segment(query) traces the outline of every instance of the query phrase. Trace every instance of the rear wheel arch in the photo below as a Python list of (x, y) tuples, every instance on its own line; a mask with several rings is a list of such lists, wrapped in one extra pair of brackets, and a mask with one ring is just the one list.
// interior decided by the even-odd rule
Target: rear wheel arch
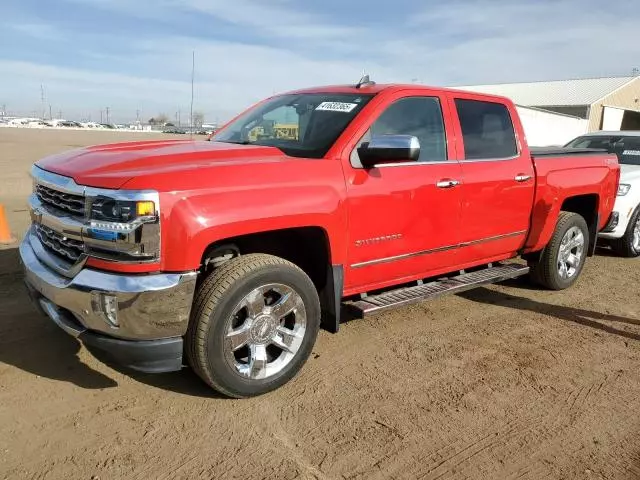
[(574, 212), (561, 211), (553, 233), (549, 242), (541, 252), (534, 256), (527, 258), (531, 271), (531, 278), (537, 283), (549, 289), (560, 290), (570, 287), (577, 281), (583, 268), (589, 247), (588, 240), (589, 230), (587, 224), (582, 216)]
[(600, 220), (599, 213), (600, 197), (596, 194), (586, 194), (571, 197), (564, 199), (560, 209), (561, 212), (569, 212), (579, 214), (585, 221), (589, 231), (589, 247), (587, 253), (588, 256), (594, 256)]

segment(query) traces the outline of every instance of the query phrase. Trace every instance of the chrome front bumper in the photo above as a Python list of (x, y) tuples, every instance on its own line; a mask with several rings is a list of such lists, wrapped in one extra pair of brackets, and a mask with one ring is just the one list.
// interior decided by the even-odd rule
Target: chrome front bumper
[[(43, 263), (35, 253), (43, 249), (36, 236), (27, 234), (20, 247), (20, 254), (25, 272), (25, 280), (35, 299), (47, 315), (69, 334), (79, 336), (85, 332), (94, 332), (123, 340), (145, 341), (181, 337), (186, 333), (196, 281), (196, 272), (161, 274), (118, 274), (83, 268), (71, 279), (57, 273)], [(117, 326), (113, 325), (105, 311), (105, 298), (109, 298), (109, 304), (117, 306)]]

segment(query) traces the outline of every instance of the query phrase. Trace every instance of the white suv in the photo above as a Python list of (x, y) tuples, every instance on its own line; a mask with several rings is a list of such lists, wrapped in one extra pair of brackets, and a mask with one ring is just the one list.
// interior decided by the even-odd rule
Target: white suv
[(640, 255), (640, 131), (626, 131), (606, 132), (602, 131), (586, 134), (575, 139), (568, 143), (565, 147), (606, 149), (610, 153), (617, 154), (621, 169), (621, 177), (613, 213), (604, 229), (599, 234), (599, 238), (606, 239), (616, 253), (626, 257), (636, 257)]

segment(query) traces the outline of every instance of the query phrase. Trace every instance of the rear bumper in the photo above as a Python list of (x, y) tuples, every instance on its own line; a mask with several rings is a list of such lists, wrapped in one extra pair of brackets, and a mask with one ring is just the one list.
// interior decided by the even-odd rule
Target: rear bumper
[(196, 273), (140, 275), (121, 275), (83, 268), (72, 278), (65, 277), (55, 272), (40, 261), (36, 253), (42, 245), (32, 245), (39, 240), (28, 234), (20, 246), (20, 254), (25, 274), (25, 282), (35, 304), (63, 330), (89, 346), (102, 351), (115, 361), (136, 370), (148, 372), (160, 372), (178, 370), (182, 365), (183, 336), (187, 330), (196, 278)]

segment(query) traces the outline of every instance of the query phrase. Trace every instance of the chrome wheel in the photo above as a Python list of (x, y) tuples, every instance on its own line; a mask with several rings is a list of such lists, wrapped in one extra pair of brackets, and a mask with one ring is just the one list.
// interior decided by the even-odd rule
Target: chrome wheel
[(639, 215), (633, 227), (632, 244), (633, 249), (637, 252), (639, 252), (640, 250), (640, 217)]
[(557, 264), (559, 276), (563, 279), (568, 279), (573, 277), (576, 273), (580, 265), (584, 252), (585, 242), (585, 238), (580, 228), (574, 226), (567, 230), (562, 239), (559, 250)]
[(267, 284), (254, 289), (238, 303), (227, 323), (224, 346), (226, 360), (238, 375), (250, 379), (264, 379), (275, 375), (284, 369), (292, 360), (302, 345), (307, 325), (306, 310), (301, 296), (291, 287), (281, 284)]

